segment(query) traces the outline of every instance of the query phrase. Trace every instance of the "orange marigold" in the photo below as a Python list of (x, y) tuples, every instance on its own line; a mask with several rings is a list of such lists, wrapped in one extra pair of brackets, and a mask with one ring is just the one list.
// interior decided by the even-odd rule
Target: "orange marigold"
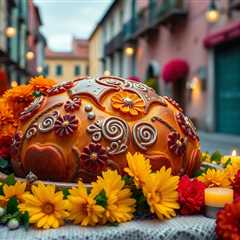
[(52, 87), (57, 83), (55, 80), (44, 78), (46, 77), (41, 76), (37, 76), (37, 77), (32, 78), (30, 82), (30, 84), (33, 88), (34, 91), (40, 91), (42, 93), (46, 93), (47, 90)]
[(145, 106), (144, 102), (137, 94), (125, 91), (121, 91), (123, 92), (118, 92), (113, 95), (111, 99), (113, 108), (118, 109), (124, 113), (128, 113), (134, 116), (144, 112), (144, 108)]
[(15, 118), (12, 110), (8, 105), (4, 99), (0, 99), (0, 127), (1, 131), (0, 133), (0, 137), (13, 136), (16, 130), (18, 124), (17, 123), (17, 119)]
[(20, 85), (6, 91), (3, 96), (3, 98), (6, 102), (8, 106), (12, 109), (15, 118), (18, 118), (20, 113), (22, 112), (24, 108), (28, 106), (33, 100), (33, 94), (32, 96), (33, 89), (32, 85)]

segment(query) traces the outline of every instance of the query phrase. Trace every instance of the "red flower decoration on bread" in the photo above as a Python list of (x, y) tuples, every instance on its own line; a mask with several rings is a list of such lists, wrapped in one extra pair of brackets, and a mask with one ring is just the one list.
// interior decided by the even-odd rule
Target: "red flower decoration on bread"
[(73, 134), (74, 130), (76, 130), (78, 126), (78, 121), (74, 115), (66, 114), (68, 115), (60, 116), (58, 117), (54, 125), (54, 128), (57, 135), (62, 136), (66, 136), (72, 134)]

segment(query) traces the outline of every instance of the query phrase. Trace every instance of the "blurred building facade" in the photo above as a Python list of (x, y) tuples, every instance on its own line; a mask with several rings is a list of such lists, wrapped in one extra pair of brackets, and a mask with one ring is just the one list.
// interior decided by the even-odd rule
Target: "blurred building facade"
[(28, 51), (27, 56), (28, 60), (27, 64), (28, 68), (33, 75), (42, 74), (44, 70), (45, 64), (45, 49), (47, 44), (44, 36), (39, 30), (42, 24), (41, 16), (39, 10), (39, 9), (32, 1), (28, 1), (29, 5), (29, 28), (28, 47)]
[[(15, 0), (0, 0), (0, 93), (1, 93), (12, 85), (22, 84), (28, 81), (30, 77), (36, 74), (36, 56), (41, 56), (42, 64), (44, 60), (44, 50), (46, 42), (44, 36), (40, 32), (40, 24), (32, 26), (33, 18), (38, 20), (41, 23), (40, 15), (37, 6), (33, 4), (32, 0), (27, 1)], [(41, 35), (41, 38), (35, 38), (33, 41), (29, 40), (36, 35)], [(36, 47), (40, 42), (44, 42), (41, 46), (36, 49)], [(29, 51), (35, 51), (33, 52), (29, 54)]]
[(103, 44), (101, 44), (102, 38), (102, 28), (100, 24), (99, 24), (89, 38), (89, 72), (90, 76), (94, 77), (100, 75), (102, 71), (102, 69), (101, 58), (103, 57), (102, 53), (103, 49), (102, 50)]
[[(149, 82), (156, 81), (159, 93), (163, 95), (169, 95), (179, 100), (183, 106), (185, 111), (195, 122), (197, 126), (205, 130), (227, 133), (240, 134), (236, 127), (240, 119), (240, 45), (239, 41), (240, 35), (240, 0), (234, 0), (206, 0), (202, 1), (188, 0), (122, 0), (115, 0), (96, 27), (101, 29), (99, 48), (102, 52), (97, 60), (100, 67), (95, 71), (99, 74), (106, 74), (119, 75), (124, 77), (137, 76), (143, 81)], [(164, 78), (164, 70), (166, 76), (179, 70), (174, 60), (181, 60), (189, 67), (185, 77), (178, 80), (170, 81), (173, 77)], [(206, 15), (211, 10), (218, 10), (209, 14), (207, 22)], [(91, 40), (96, 33), (92, 31)], [(90, 61), (90, 73), (92, 68)]]
[(81, 39), (73, 38), (72, 43), (72, 50), (68, 52), (61, 52), (53, 51), (49, 49), (46, 49), (46, 60), (45, 75), (49, 78), (55, 79), (58, 81), (68, 81), (76, 79), (81, 76), (88, 75), (89, 73), (89, 63), (88, 59), (89, 55), (88, 42), (89, 41)]

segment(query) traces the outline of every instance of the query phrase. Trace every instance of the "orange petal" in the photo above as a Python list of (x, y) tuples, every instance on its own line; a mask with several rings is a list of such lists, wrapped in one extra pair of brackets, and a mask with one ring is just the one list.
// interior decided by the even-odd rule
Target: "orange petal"
[(112, 102), (112, 106), (117, 109), (122, 108), (120, 107), (124, 104), (120, 103), (115, 103), (117, 102), (113, 103)]
[(138, 111), (134, 108), (130, 108), (130, 114), (135, 116), (138, 115)]
[(129, 106), (127, 106), (121, 105), (123, 106), (119, 109), (123, 112), (129, 112), (130, 108), (129, 110)]

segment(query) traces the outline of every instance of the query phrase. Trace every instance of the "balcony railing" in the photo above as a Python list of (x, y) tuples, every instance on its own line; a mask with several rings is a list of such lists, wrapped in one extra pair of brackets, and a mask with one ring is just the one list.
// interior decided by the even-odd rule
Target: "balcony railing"
[(133, 35), (136, 30), (136, 25), (137, 21), (136, 23), (137, 19), (135, 18), (131, 18), (128, 22), (124, 24), (123, 29), (123, 33), (124, 41), (130, 41), (132, 39)]
[(229, 2), (229, 6), (230, 10), (240, 10), (240, 0), (232, 0)]
[(186, 16), (187, 14), (187, 1), (185, 0), (163, 0), (161, 1), (150, 1), (150, 4), (139, 12), (137, 18), (135, 22), (135, 29), (133, 30), (133, 34), (137, 37), (142, 35), (157, 28), (159, 24), (171, 23), (172, 22), (177, 21), (181, 18)]
[(178, 18), (185, 17), (187, 14), (187, 1), (185, 0), (163, 0), (162, 3), (161, 5), (160, 3), (158, 10), (156, 14), (156, 19), (157, 23), (163, 24), (169, 21), (173, 20), (177, 20)]
[(112, 39), (107, 43), (105, 44), (104, 49), (104, 55), (110, 55), (114, 52), (122, 48), (124, 41), (124, 35), (122, 30), (121, 32), (120, 32)]
[(187, 15), (187, 0), (160, 0), (158, 1), (150, 1), (150, 4), (139, 12), (136, 17), (132, 18), (124, 24), (122, 31), (105, 45), (104, 50), (104, 55), (110, 55), (117, 50), (121, 49), (124, 43), (134, 41), (140, 36), (144, 35), (153, 30), (157, 28), (159, 24), (164, 24), (173, 22), (177, 23), (179, 19)]

